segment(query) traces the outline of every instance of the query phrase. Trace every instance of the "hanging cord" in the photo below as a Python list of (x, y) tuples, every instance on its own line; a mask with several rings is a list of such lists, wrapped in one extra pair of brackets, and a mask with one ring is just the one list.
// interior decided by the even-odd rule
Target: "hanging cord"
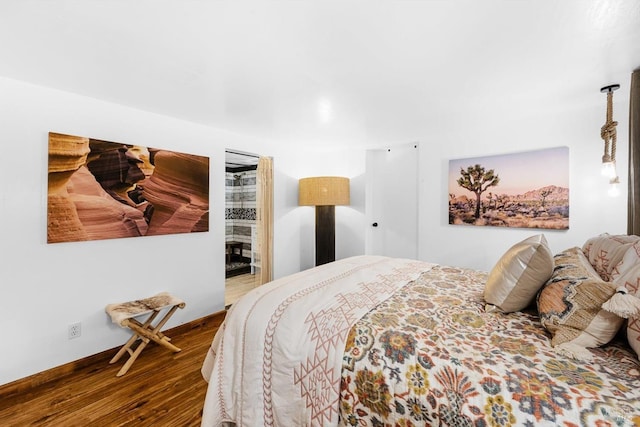
[[(618, 122), (612, 120), (613, 106), (612, 108), (613, 90), (616, 90), (609, 87), (607, 94), (607, 102), (606, 123), (601, 128), (601, 136), (605, 143), (605, 151), (603, 157), (603, 162), (615, 162), (617, 133), (616, 128)], [(611, 151), (609, 155), (609, 145), (611, 145)]]

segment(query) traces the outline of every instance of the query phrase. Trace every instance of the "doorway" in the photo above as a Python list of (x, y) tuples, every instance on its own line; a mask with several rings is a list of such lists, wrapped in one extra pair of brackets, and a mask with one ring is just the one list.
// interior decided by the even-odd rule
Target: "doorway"
[(225, 153), (225, 307), (229, 306), (256, 286), (255, 278), (257, 253), (256, 234), (256, 218), (257, 168), (260, 155), (227, 149)]

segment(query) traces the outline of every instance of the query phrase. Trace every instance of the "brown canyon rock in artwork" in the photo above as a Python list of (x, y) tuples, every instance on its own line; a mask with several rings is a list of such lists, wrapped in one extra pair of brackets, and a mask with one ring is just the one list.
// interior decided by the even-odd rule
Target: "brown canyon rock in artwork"
[(69, 195), (75, 206), (79, 217), (89, 240), (93, 240), (142, 236), (146, 235), (148, 227), (142, 211), (114, 199), (102, 188), (87, 168), (83, 166), (71, 177), (68, 188)]
[(58, 134), (50, 133), (49, 146), (48, 243), (64, 242), (208, 231), (209, 161), (204, 157)]
[(150, 222), (148, 235), (166, 234), (170, 232), (185, 232), (203, 231), (208, 229), (208, 185), (209, 179), (208, 158), (165, 151), (160, 151), (154, 155), (155, 171), (146, 183), (143, 192), (144, 198), (154, 206), (153, 215)]
[(73, 202), (70, 198), (67, 189), (68, 182), (71, 177), (86, 161), (89, 151), (89, 139), (86, 138), (50, 133), (49, 140), (48, 187), (48, 216), (47, 239), (49, 243), (82, 240), (89, 240)]

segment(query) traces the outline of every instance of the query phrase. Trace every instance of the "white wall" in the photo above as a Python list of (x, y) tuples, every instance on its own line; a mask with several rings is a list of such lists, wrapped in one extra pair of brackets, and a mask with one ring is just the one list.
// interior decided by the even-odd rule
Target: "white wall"
[(315, 212), (313, 207), (306, 206), (298, 207), (298, 180), (305, 177), (318, 176), (342, 176), (350, 178), (350, 194), (351, 198), (349, 206), (336, 206), (336, 260), (351, 256), (364, 254), (364, 233), (365, 227), (364, 204), (364, 191), (365, 151), (361, 149), (325, 150), (318, 148), (307, 149), (303, 152), (293, 147), (284, 148), (274, 149), (274, 160), (275, 176), (274, 180), (283, 184), (275, 189), (275, 208), (276, 212), (274, 252), (278, 258), (295, 258), (300, 263), (276, 264), (274, 274), (279, 277), (315, 266)]
[[(510, 246), (531, 235), (544, 232), (553, 253), (575, 246), (581, 246), (588, 238), (601, 233), (626, 234), (626, 204), (628, 144), (628, 94), (616, 93), (613, 118), (619, 121), (617, 160), (621, 186), (621, 196), (613, 199), (607, 195), (608, 181), (599, 174), (604, 142), (600, 138), (600, 128), (605, 122), (606, 98), (596, 89), (591, 96), (575, 105), (552, 105), (547, 109), (527, 110), (525, 105), (511, 106), (512, 111), (485, 115), (481, 112), (475, 117), (462, 117), (456, 122), (443, 122), (421, 145), (420, 173), (419, 258), (437, 263), (489, 270)], [(565, 231), (448, 225), (448, 203), (447, 178), (449, 160), (454, 159), (520, 152), (568, 145), (570, 161), (570, 229)], [(490, 113), (495, 104), (488, 103), (487, 109)]]
[[(0, 105), (2, 153), (0, 157), (0, 279), (4, 304), (0, 314), (1, 345), (0, 385), (122, 344), (129, 337), (126, 331), (111, 324), (104, 310), (104, 305), (149, 296), (162, 291), (172, 292), (187, 301), (186, 308), (177, 312), (166, 327), (172, 327), (224, 309), (224, 149), (232, 148), (273, 156), (275, 168), (275, 218), (274, 269), (276, 278), (310, 266), (309, 253), (313, 254), (313, 239), (303, 238), (299, 230), (306, 233), (313, 223), (312, 213), (297, 205), (297, 179), (309, 172), (345, 174), (359, 173), (360, 160), (351, 163), (345, 155), (328, 170), (323, 170), (324, 156), (313, 157), (310, 165), (304, 165), (305, 157), (287, 150), (279, 150), (267, 143), (187, 122), (64, 92), (0, 78)], [(48, 135), (49, 131), (119, 142), (132, 143), (207, 156), (210, 160), (210, 232), (70, 243), (46, 244)], [(362, 252), (363, 238), (358, 244), (357, 208), (348, 208), (357, 213), (344, 215), (338, 210), (337, 244), (348, 239), (349, 244), (341, 245), (337, 255), (341, 257)], [(72, 340), (67, 340), (67, 326), (76, 322), (82, 322), (82, 337)]]
[[(351, 206), (336, 208), (336, 259), (364, 253), (365, 216), (364, 207), (365, 150), (336, 150), (308, 149), (274, 144), (81, 96), (0, 78), (0, 105), (2, 153), (0, 160), (0, 277), (4, 303), (0, 316), (1, 343), (0, 385), (122, 344), (129, 334), (111, 324), (103, 308), (108, 303), (125, 301), (168, 290), (187, 300), (187, 309), (178, 311), (168, 328), (223, 309), (224, 295), (224, 151), (227, 147), (274, 157), (274, 274), (276, 278), (314, 266), (314, 208), (297, 206), (298, 178), (322, 175), (348, 176), (351, 180)], [(626, 197), (611, 199), (606, 195), (607, 183), (598, 175), (602, 144), (598, 132), (604, 120), (605, 97), (597, 92), (592, 98), (546, 110), (538, 108), (511, 114), (444, 119), (420, 139), (419, 259), (488, 270), (508, 247), (539, 230), (530, 230), (452, 226), (448, 224), (446, 179), (449, 159), (508, 153), (565, 145), (570, 147), (571, 222), (569, 231), (544, 231), (554, 252), (583, 243), (588, 237), (601, 232), (624, 233), (626, 229)], [(157, 147), (208, 156), (211, 162), (210, 232), (202, 233), (58, 244), (46, 244), (47, 135), (50, 131)], [(618, 119), (618, 161), (623, 195), (626, 191), (628, 97), (617, 95), (613, 118)], [(67, 324), (82, 322), (82, 338), (67, 340)]]

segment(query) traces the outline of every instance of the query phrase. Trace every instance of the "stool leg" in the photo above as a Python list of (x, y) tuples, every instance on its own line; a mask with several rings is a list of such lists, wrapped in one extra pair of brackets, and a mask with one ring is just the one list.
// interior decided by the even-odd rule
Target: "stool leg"
[(141, 342), (136, 349), (131, 355), (129, 359), (125, 363), (116, 375), (118, 377), (122, 376), (127, 373), (129, 369), (146, 346), (150, 340), (143, 338)]
[[(125, 352), (129, 351), (130, 348), (140, 336), (140, 335), (136, 333), (132, 329), (133, 334), (131, 338), (127, 341), (111, 360), (109, 363), (111, 364), (116, 362), (123, 356)], [(146, 329), (157, 316), (159, 312), (153, 312), (145, 322), (141, 326)], [(128, 322), (129, 319), (122, 322), (122, 326), (129, 327)]]
[[(167, 337), (162, 334), (161, 329), (180, 306), (176, 305), (169, 310), (164, 317), (153, 330), (153, 334), (157, 336), (161, 341), (171, 346), (167, 348), (175, 347), (174, 352), (182, 351), (178, 348), (168, 343), (171, 339)], [(160, 344), (163, 345), (165, 344)]]
[(146, 328), (134, 319), (129, 319), (127, 326), (138, 334), (145, 337), (174, 352), (179, 352), (182, 350), (158, 335), (159, 331), (179, 307), (177, 306), (173, 306), (160, 322), (151, 330)]
[(127, 341), (125, 345), (124, 344), (112, 359), (111, 359), (109, 363), (112, 364), (118, 361), (131, 346), (137, 339), (139, 337), (138, 334), (134, 333), (132, 337)]
[[(170, 343), (170, 338), (163, 335), (161, 329), (178, 308), (183, 308), (185, 304), (173, 305), (155, 327), (151, 324), (161, 311), (154, 311), (144, 323), (144, 324), (133, 318), (126, 319), (121, 322), (121, 326), (126, 327), (132, 330), (133, 335), (111, 360), (110, 363), (116, 362), (125, 352), (129, 352), (130, 357), (115, 376), (119, 377), (126, 374), (137, 358), (151, 340), (166, 348), (174, 352), (180, 352), (181, 349)], [(142, 339), (140, 343), (134, 350), (130, 349), (138, 338)]]

